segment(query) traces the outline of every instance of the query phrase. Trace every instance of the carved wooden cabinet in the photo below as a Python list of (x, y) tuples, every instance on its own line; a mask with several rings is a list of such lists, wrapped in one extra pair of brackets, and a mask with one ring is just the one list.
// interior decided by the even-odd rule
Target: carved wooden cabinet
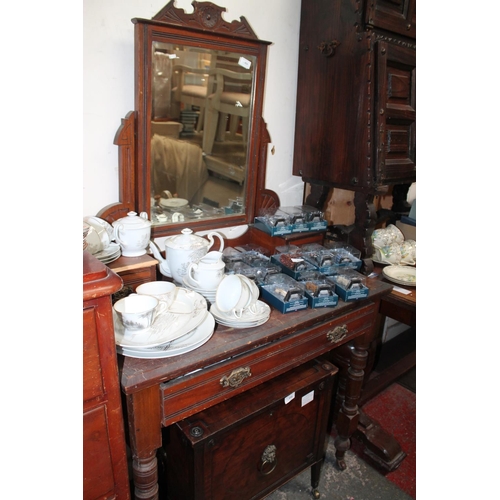
[(168, 500), (222, 500), (227, 499), (256, 500), (264, 497), (306, 468), (311, 467), (311, 484), (314, 489), (319, 485), (320, 472), (327, 444), (327, 427), (333, 381), (338, 369), (328, 362), (317, 358), (238, 396), (192, 416), (166, 429), (168, 437), (165, 441), (167, 482), (166, 487)]
[[(370, 195), (387, 192), (389, 185), (408, 184), (416, 180), (416, 151), (415, 136), (416, 114), (416, 25), (415, 0), (317, 0), (313, 2), (302, 2), (300, 34), (295, 143), (293, 173), (311, 184), (352, 190), (357, 193), (356, 208), (357, 224), (362, 232), (368, 227)], [(358, 248), (365, 247), (362, 241)]]
[(129, 499), (130, 495), (124, 428), (112, 315), (111, 295), (122, 287), (122, 279), (85, 250), (83, 256), (83, 441), (83, 496), (84, 500)]

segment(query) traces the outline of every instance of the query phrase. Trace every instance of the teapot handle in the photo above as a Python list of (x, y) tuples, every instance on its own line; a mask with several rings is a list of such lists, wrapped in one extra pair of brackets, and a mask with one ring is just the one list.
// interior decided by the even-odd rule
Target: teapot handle
[(223, 238), (218, 232), (214, 231), (213, 231), (209, 233), (208, 233), (207, 237), (210, 242), (209, 250), (212, 246), (213, 246), (214, 242), (213, 236), (216, 236), (220, 241), (220, 246), (219, 251), (222, 252), (224, 248), (224, 242)]

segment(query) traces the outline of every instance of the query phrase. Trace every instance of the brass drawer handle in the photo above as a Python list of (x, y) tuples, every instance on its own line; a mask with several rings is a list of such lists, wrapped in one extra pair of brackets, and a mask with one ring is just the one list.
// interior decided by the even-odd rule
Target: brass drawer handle
[[(277, 464), (276, 453), (276, 445), (268, 445), (265, 449), (261, 457), (261, 462), (258, 468), (259, 472), (264, 475), (269, 475), (275, 468)], [(266, 467), (272, 465), (270, 468)]]
[(229, 376), (224, 376), (220, 379), (220, 383), (222, 387), (230, 387), (234, 388), (239, 386), (245, 378), (252, 376), (251, 371), (249, 367), (242, 367), (237, 369), (233, 370)]
[(338, 342), (346, 337), (348, 333), (348, 329), (346, 324), (343, 325), (339, 326), (338, 326), (331, 330), (327, 333), (327, 338), (330, 342), (335, 343), (333, 342)]

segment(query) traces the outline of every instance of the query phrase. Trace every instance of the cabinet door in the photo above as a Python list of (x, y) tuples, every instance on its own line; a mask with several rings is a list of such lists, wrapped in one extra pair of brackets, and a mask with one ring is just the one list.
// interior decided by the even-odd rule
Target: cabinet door
[(376, 57), (376, 80), (375, 111), (376, 115), (374, 135), (374, 153), (377, 184), (414, 182), (416, 173), (416, 147), (415, 143), (416, 111), (416, 57), (415, 50), (407, 47), (398, 46), (378, 40), (375, 47)]
[(416, 0), (373, 0), (367, 3), (366, 18), (366, 24), (416, 39)]

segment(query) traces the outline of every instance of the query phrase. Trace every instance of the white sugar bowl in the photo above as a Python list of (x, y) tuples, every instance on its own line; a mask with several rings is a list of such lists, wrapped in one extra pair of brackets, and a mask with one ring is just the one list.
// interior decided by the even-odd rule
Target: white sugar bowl
[(122, 255), (128, 257), (136, 257), (146, 254), (151, 235), (151, 227), (152, 223), (147, 218), (147, 213), (143, 212), (138, 216), (136, 212), (130, 211), (125, 217), (113, 222), (114, 232), (114, 238), (116, 242), (120, 244)]

